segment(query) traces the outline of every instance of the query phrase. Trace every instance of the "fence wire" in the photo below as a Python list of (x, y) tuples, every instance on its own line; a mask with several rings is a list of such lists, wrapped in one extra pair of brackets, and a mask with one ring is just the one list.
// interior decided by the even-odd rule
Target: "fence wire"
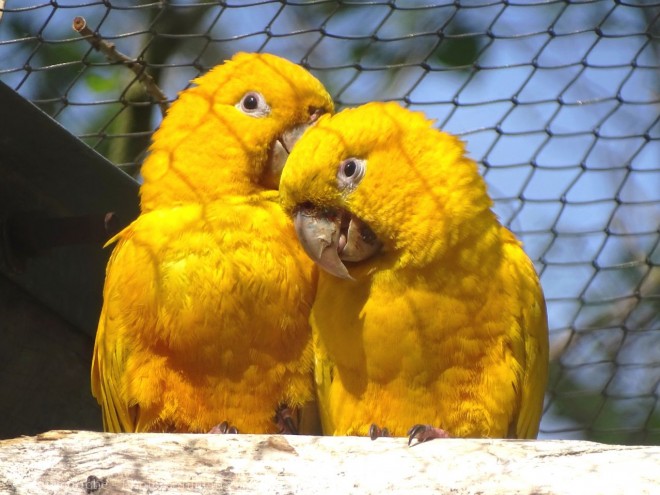
[(126, 171), (137, 176), (150, 137), (162, 117), (158, 106), (124, 65), (108, 60), (70, 27), (75, 16), (85, 17), (88, 28), (145, 68), (171, 101), (194, 77), (239, 51), (268, 51), (307, 66), (328, 88), (339, 108), (376, 100), (393, 100), (437, 119), (438, 127), (464, 138), (471, 156), (481, 164), (500, 218), (521, 237), (539, 272), (547, 299), (551, 332), (551, 374), (540, 438), (583, 438), (607, 442), (660, 444), (660, 247), (660, 44), (660, 3), (648, 0), (392, 1), (144, 1), (8, 0), (0, 13), (0, 78)]

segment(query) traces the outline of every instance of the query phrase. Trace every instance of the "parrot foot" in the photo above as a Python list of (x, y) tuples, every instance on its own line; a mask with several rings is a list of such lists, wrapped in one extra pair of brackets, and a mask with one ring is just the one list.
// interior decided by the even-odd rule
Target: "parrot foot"
[(227, 421), (224, 421), (210, 429), (208, 433), (213, 434), (237, 434), (239, 433), (238, 429), (234, 426), (229, 424)]
[(442, 438), (450, 438), (449, 433), (442, 429), (434, 427), (430, 425), (416, 424), (410, 428), (408, 432), (409, 438), (408, 445), (410, 446), (415, 439), (418, 443), (422, 443), (433, 439)]
[(276, 411), (274, 419), (278, 427), (279, 434), (289, 434), (298, 435), (298, 428), (297, 428), (294, 420), (294, 416), (291, 409), (287, 406), (285, 404), (281, 404)]
[(390, 437), (390, 433), (388, 429), (386, 428), (382, 428), (382, 429), (375, 424), (370, 425), (369, 434), (371, 440), (375, 440), (380, 437)]

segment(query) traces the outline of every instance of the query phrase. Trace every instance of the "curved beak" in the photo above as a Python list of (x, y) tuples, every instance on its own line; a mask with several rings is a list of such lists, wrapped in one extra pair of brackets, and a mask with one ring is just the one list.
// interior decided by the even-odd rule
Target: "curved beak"
[(295, 230), (300, 242), (308, 256), (326, 271), (335, 276), (344, 279), (353, 279), (339, 257), (339, 251), (343, 248), (340, 244), (342, 225), (342, 216), (331, 210), (320, 210), (312, 208), (300, 207), (296, 213), (294, 219)]
[(359, 218), (342, 209), (321, 209), (307, 203), (298, 207), (294, 220), (295, 229), (300, 242), (308, 255), (320, 266), (329, 273), (340, 278), (354, 280), (349, 273), (343, 261), (358, 262), (368, 259), (382, 251), (383, 245), (369, 226)]
[[(268, 172), (271, 177), (276, 177), (279, 183), (279, 178), (285, 165), (287, 159), (291, 151), (296, 143), (307, 129), (315, 124), (318, 119), (325, 111), (321, 109), (310, 109), (311, 113), (307, 122), (293, 126), (284, 131), (280, 136), (276, 138), (272, 145)], [(276, 183), (274, 188), (278, 188)]]
[(284, 167), (287, 159), (292, 149), (295, 144), (305, 131), (311, 124), (300, 124), (292, 127), (288, 129), (280, 136), (275, 140), (272, 146), (268, 172), (272, 177), (276, 177), (278, 181)]

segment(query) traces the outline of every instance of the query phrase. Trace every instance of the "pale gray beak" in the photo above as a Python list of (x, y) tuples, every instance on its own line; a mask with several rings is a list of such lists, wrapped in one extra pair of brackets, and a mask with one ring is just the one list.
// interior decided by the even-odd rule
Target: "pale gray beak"
[(382, 245), (373, 232), (364, 222), (344, 210), (321, 209), (310, 206), (300, 206), (295, 214), (294, 221), (295, 229), (300, 242), (308, 256), (327, 272), (339, 278), (353, 280), (347, 268), (342, 261), (357, 262), (367, 259), (380, 251)]
[(272, 176), (279, 178), (285, 165), (287, 159), (291, 151), (296, 143), (307, 129), (315, 124), (318, 119), (325, 111), (320, 110), (316, 110), (311, 113), (307, 122), (302, 124), (296, 125), (288, 129), (280, 136), (275, 141), (272, 147), (269, 166), (269, 171)]

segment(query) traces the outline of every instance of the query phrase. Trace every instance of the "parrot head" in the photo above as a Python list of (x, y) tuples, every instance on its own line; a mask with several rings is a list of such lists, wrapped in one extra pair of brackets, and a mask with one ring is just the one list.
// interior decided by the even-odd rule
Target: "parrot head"
[(282, 169), (292, 147), (307, 127), (315, 123), (320, 115), (333, 112), (333, 102), (323, 85), (304, 68), (277, 56), (265, 53), (238, 53), (229, 60), (192, 81), (194, 85), (182, 92), (170, 108), (152, 142), (149, 155), (142, 168), (144, 183), (142, 194), (143, 207), (153, 203), (159, 205), (173, 201), (200, 200), (229, 192), (239, 194), (253, 190), (255, 185), (267, 189), (277, 189)]
[(321, 83), (304, 68), (277, 56), (265, 53), (238, 53), (229, 62), (219, 66), (195, 81), (201, 89), (211, 91), (215, 109), (231, 120), (231, 130), (244, 147), (246, 152), (254, 156), (256, 177), (270, 188), (277, 189), (282, 170), (292, 148), (303, 132), (323, 114), (334, 112), (332, 99)]
[(281, 178), (280, 195), (283, 207), (293, 217), (297, 235), (307, 254), (329, 273), (341, 278), (352, 278), (350, 268), (366, 267), (367, 273), (380, 266), (423, 266), (440, 257), (470, 235), (478, 235), (497, 219), (490, 210), (492, 204), (475, 162), (466, 157), (462, 142), (453, 136), (433, 128), (432, 123), (422, 113), (410, 111), (394, 103), (370, 103), (360, 107), (344, 110), (335, 115), (321, 117), (315, 126), (307, 131), (289, 157)]

